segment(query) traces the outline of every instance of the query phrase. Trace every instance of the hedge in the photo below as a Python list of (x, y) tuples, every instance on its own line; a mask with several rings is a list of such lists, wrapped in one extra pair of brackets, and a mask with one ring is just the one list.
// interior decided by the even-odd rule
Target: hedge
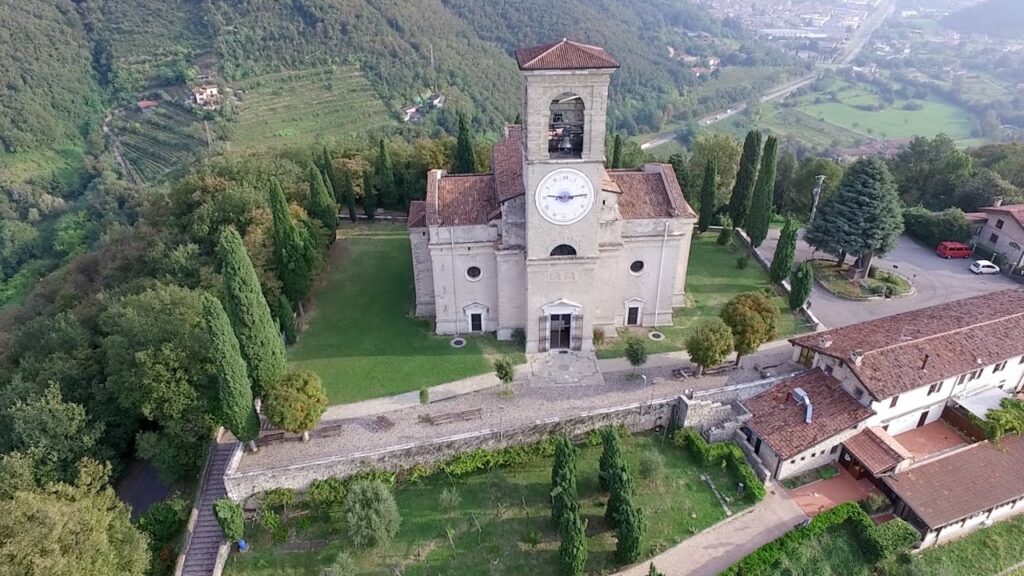
[(963, 212), (957, 208), (951, 208), (941, 212), (935, 213), (920, 207), (905, 208), (903, 214), (905, 229), (907, 234), (934, 250), (942, 241), (968, 242), (972, 235), (972, 229)]
[(724, 461), (729, 468), (739, 477), (744, 484), (746, 497), (753, 503), (761, 501), (765, 495), (765, 489), (763, 483), (759, 480), (739, 447), (734, 442), (708, 443), (694, 428), (685, 428), (674, 431), (673, 442), (677, 447), (687, 447), (691, 453), (704, 466), (719, 465)]

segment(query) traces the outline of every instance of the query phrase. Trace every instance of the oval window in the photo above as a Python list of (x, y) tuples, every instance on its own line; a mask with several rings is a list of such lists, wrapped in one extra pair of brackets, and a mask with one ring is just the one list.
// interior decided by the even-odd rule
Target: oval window
[(632, 263), (629, 268), (631, 273), (635, 274), (639, 274), (643, 271), (645, 267), (645, 263), (641, 260), (637, 260)]
[(482, 276), (482, 272), (480, 268), (476, 266), (470, 266), (466, 271), (466, 276), (469, 280), (473, 281), (478, 280)]

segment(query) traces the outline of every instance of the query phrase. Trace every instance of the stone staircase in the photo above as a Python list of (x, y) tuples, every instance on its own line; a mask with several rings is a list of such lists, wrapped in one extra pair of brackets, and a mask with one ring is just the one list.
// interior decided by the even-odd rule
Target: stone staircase
[(237, 441), (216, 443), (209, 457), (196, 510), (197, 514), (195, 523), (188, 535), (183, 555), (184, 559), (180, 564), (180, 569), (176, 571), (175, 576), (211, 576), (219, 573), (223, 566), (218, 566), (218, 557), (221, 547), (224, 542), (221, 530), (211, 508), (216, 500), (226, 497), (226, 491), (223, 479)]

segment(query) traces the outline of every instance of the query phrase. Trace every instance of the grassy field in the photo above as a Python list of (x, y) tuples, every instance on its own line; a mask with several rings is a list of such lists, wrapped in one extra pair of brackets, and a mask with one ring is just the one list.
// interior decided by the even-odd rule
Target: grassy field
[[(657, 328), (667, 337), (661, 342), (645, 341), (649, 354), (682, 350), (693, 327), (701, 318), (717, 315), (724, 304), (733, 297), (742, 293), (761, 290), (770, 287), (767, 272), (753, 259), (744, 270), (737, 267), (737, 259), (746, 252), (735, 245), (725, 247), (715, 244), (717, 233), (709, 232), (693, 238), (687, 277), (686, 292), (693, 305), (676, 310), (673, 315), (674, 326)], [(778, 304), (780, 312), (777, 323), (777, 338), (791, 336), (802, 330), (801, 320), (790, 311), (784, 298), (776, 296), (773, 300)], [(606, 343), (597, 353), (599, 358), (624, 357), (624, 343), (622, 337)]]
[(15, 184), (33, 180), (58, 182), (67, 187), (78, 181), (84, 171), (84, 143), (76, 142), (59, 148), (51, 149), (41, 149), (15, 153), (0, 152), (0, 184)]
[(232, 87), (240, 91), (237, 120), (230, 128), (229, 138), (236, 148), (263, 149), (312, 143), (322, 138), (335, 139), (359, 134), (390, 122), (387, 112), (369, 83), (355, 66), (278, 73), (250, 78)]
[(855, 538), (854, 529), (846, 524), (832, 528), (786, 555), (772, 566), (771, 574), (799, 576), (869, 576), (873, 574), (872, 567), (865, 562), (860, 548)]
[[(310, 312), (309, 328), (289, 352), (292, 367), (312, 370), (322, 376), (331, 404), (351, 402), (410, 391), (487, 372), (492, 369), (489, 355), (514, 353), (513, 347), (489, 337), (469, 338), (469, 344), (461, 349), (451, 348), (448, 337), (433, 336), (431, 323), (410, 317), (413, 300), (413, 284), (410, 244), (404, 226), (378, 224), (369, 225), (343, 225), (335, 250), (340, 250), (326, 274), (325, 283), (315, 296), (315, 306)], [(516, 361), (523, 362), (522, 354), (515, 354)]]
[(179, 106), (163, 101), (156, 110), (145, 113), (133, 109), (116, 116), (112, 123), (122, 147), (125, 158), (144, 179), (151, 182), (167, 179), (192, 162), (207, 146), (204, 126), (193, 113)]
[[(354, 555), (360, 576), (388, 576), (399, 573), (405, 576), (549, 576), (557, 575), (558, 536), (549, 518), (550, 460), (545, 458), (514, 469), (496, 470), (456, 480), (440, 475), (397, 489), (396, 496), (403, 521), (395, 540), (383, 549)], [(624, 439), (624, 454), (637, 483), (638, 502), (647, 516), (647, 556), (656, 553), (725, 518), (720, 502), (700, 476), (706, 474), (722, 494), (733, 494), (738, 479), (719, 467), (704, 468), (696, 464), (687, 451), (673, 446), (659, 436), (640, 436)], [(296, 523), (296, 534), (289, 542), (274, 544), (264, 531), (250, 528), (247, 538), (254, 544), (252, 553), (231, 556), (224, 571), (226, 576), (315, 576), (345, 545), (342, 538), (323, 519), (307, 517)], [(606, 496), (598, 490), (597, 469), (601, 447), (583, 447), (578, 463), (578, 486), (582, 514), (588, 523), (588, 574), (608, 574), (614, 567), (615, 535), (606, 529), (603, 518)], [(665, 461), (661, 474), (645, 479), (638, 475), (640, 455), (655, 450)], [(439, 494), (445, 486), (455, 486), (461, 503), (456, 510), (444, 510), (439, 503)], [(524, 542), (532, 532), (539, 541), (533, 546)], [(729, 505), (734, 512), (744, 507), (738, 500)], [(451, 529), (451, 543), (445, 533)]]

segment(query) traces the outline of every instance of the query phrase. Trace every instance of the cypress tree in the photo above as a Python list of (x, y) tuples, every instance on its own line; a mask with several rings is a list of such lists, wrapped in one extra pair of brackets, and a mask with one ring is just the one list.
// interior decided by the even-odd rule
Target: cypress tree
[(372, 222), (375, 218), (377, 207), (377, 192), (371, 175), (368, 170), (364, 170), (363, 177), (363, 206), (365, 215)]
[(378, 152), (374, 166), (374, 180), (377, 186), (379, 204), (387, 208), (393, 208), (399, 206), (399, 198), (392, 161), (383, 137), (379, 142)]
[(729, 215), (735, 227), (744, 228), (746, 224), (746, 220), (750, 210), (751, 196), (758, 173), (758, 164), (760, 160), (762, 137), (760, 132), (753, 130), (748, 132), (744, 144), (739, 167), (729, 203)]
[(210, 350), (217, 382), (218, 410), (222, 424), (236, 436), (240, 441), (250, 443), (251, 450), (256, 451), (254, 441), (259, 434), (260, 424), (254, 408), (252, 390), (236, 337), (232, 332), (227, 315), (219, 301), (212, 296), (205, 293), (202, 297), (202, 311), (204, 327), (210, 342)]
[(767, 139), (762, 157), (762, 163), (757, 178), (751, 203), (751, 207), (745, 229), (750, 237), (752, 248), (758, 248), (766, 238), (772, 214), (772, 210), (777, 162), (777, 138), (772, 136)]
[(812, 290), (813, 278), (813, 270), (810, 263), (806, 261), (795, 268), (790, 275), (790, 281), (791, 291), (789, 297), (789, 307), (793, 310), (797, 310), (805, 304)]
[(351, 221), (356, 223), (357, 217), (356, 202), (355, 191), (350, 172), (346, 170), (342, 172), (340, 189), (335, 189), (340, 196), (339, 202), (345, 204)]
[(323, 225), (328, 233), (329, 243), (333, 243), (336, 236), (336, 231), (338, 223), (338, 207), (333, 198), (333, 194), (330, 193), (321, 173), (314, 165), (310, 164), (309, 169), (309, 214)]
[(268, 386), (284, 374), (286, 367), (285, 350), (268, 304), (260, 288), (258, 278), (240, 237), (235, 228), (223, 229), (220, 240), (220, 251), (225, 299), (224, 305), (239, 345), (256, 397), (262, 396)]
[(640, 558), (642, 551), (642, 545), (646, 532), (646, 520), (642, 511), (635, 503), (634, 495), (628, 495), (623, 498), (620, 506), (617, 527), (617, 542), (616, 555), (619, 561), (626, 564), (635, 562)]
[(622, 515), (635, 496), (635, 483), (624, 462), (611, 472), (609, 483), (609, 498), (605, 513), (605, 520), (608, 525), (615, 528), (619, 527)]
[(552, 519), (557, 526), (566, 514), (572, 511), (578, 511), (576, 471), (576, 458), (579, 451), (563, 436), (558, 436), (555, 441), (555, 452), (552, 470)]
[(779, 283), (788, 277), (792, 270), (797, 240), (797, 226), (792, 219), (787, 218), (774, 253), (769, 272), (772, 283)]
[(459, 114), (458, 135), (455, 153), (454, 163), (452, 172), (455, 174), (470, 174), (476, 172), (476, 162), (474, 145), (465, 114)]
[(709, 157), (706, 163), (700, 198), (700, 204), (698, 226), (698, 231), (702, 233), (707, 231), (713, 219), (716, 208), (715, 204), (716, 182), (716, 175), (717, 169), (714, 157)]
[(601, 434), (602, 438), (603, 450), (599, 462), (599, 482), (600, 486), (603, 491), (609, 491), (611, 487), (611, 482), (613, 474), (622, 464), (622, 453), (621, 440), (618, 435), (617, 430), (613, 427), (609, 427), (602, 430)]
[(306, 296), (310, 288), (313, 262), (308, 250), (305, 230), (297, 227), (293, 221), (282, 189), (278, 180), (272, 179), (270, 191), (270, 204), (273, 220), (273, 230), (275, 249), (275, 258), (278, 275), (281, 280), (284, 294), (293, 302), (301, 302)]
[(578, 510), (572, 510), (563, 517), (559, 524), (561, 541), (559, 550), (560, 576), (583, 576), (588, 555), (586, 533), (586, 524), (580, 517)]
[(670, 155), (669, 162), (673, 168), (678, 183), (684, 195), (685, 199), (692, 204), (694, 204), (694, 195), (695, 193), (685, 157), (681, 154), (676, 154)]
[(282, 293), (278, 298), (276, 312), (280, 329), (284, 335), (286, 344), (293, 344), (297, 339), (296, 329), (292, 305)]
[(622, 156), (623, 140), (621, 134), (616, 134), (613, 143), (613, 150), (611, 162), (611, 169), (618, 169), (622, 167)]

